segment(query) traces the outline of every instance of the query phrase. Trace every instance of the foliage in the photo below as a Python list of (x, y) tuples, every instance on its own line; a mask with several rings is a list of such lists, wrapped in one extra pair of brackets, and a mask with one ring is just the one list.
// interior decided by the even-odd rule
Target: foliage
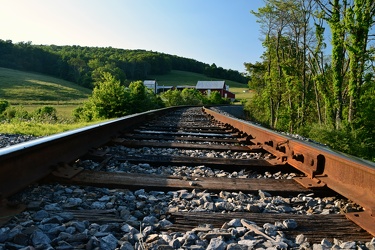
[(73, 111), (73, 116), (78, 120), (90, 121), (93, 120), (113, 118), (141, 112), (156, 108), (164, 107), (161, 99), (144, 86), (144, 85), (141, 81), (137, 81), (130, 83), (129, 88), (125, 88), (125, 86), (121, 84), (121, 82), (108, 72), (104, 72), (101, 78), (103, 80), (97, 83), (89, 99), (83, 106), (79, 107)]
[(18, 107), (8, 106), (3, 113), (3, 117), (8, 120), (18, 120), (23, 121), (31, 119), (29, 114), (22, 106)]
[(375, 155), (372, 148), (375, 148), (375, 142), (370, 138), (374, 138), (374, 130), (370, 131), (365, 129), (361, 129), (353, 130), (347, 127), (339, 130), (335, 129), (332, 127), (319, 126), (315, 125), (309, 130), (307, 135), (312, 139), (319, 142), (326, 144), (336, 150), (363, 158), (375, 161)]
[(4, 112), (6, 109), (7, 108), (9, 107), (9, 102), (5, 100), (0, 100), (0, 114)]
[(200, 105), (204, 103), (205, 102), (205, 98), (198, 90), (194, 89), (183, 89), (182, 91), (175, 89), (171, 89), (161, 94), (162, 99), (166, 105), (167, 106), (191, 105)]
[(160, 95), (166, 106), (192, 105), (213, 104), (211, 105), (220, 104), (229, 104), (230, 100), (221, 97), (220, 93), (215, 91), (211, 93), (208, 97), (204, 95), (199, 91), (195, 89), (188, 89), (186, 88), (181, 91), (176, 89), (172, 89), (165, 92)]
[(1, 123), (1, 133), (12, 134), (24, 134), (36, 136), (46, 136), (67, 131), (70, 130), (75, 129), (94, 124), (94, 122), (87, 122), (65, 123), (50, 123), (31, 121), (11, 121), (13, 122)]
[[(263, 62), (245, 64), (250, 77), (249, 86), (255, 93), (254, 98), (245, 105), (250, 117), (275, 129), (292, 132), (301, 132), (305, 135), (326, 143), (339, 150), (371, 159), (373, 159), (375, 152), (371, 152), (374, 146), (370, 138), (374, 138), (374, 126), (373, 109), (375, 101), (374, 96), (374, 84), (373, 49), (375, 45), (370, 38), (373, 34), (375, 22), (375, 2), (371, 0), (347, 0), (343, 1), (335, 0), (265, 0), (266, 6), (253, 13), (260, 23), (265, 51), (262, 56)], [(327, 55), (325, 49), (324, 34), (326, 26), (330, 26), (332, 55)]]
[(32, 116), (36, 121), (43, 122), (56, 122), (57, 120), (57, 113), (55, 108), (50, 106), (46, 106), (36, 109), (32, 115)]

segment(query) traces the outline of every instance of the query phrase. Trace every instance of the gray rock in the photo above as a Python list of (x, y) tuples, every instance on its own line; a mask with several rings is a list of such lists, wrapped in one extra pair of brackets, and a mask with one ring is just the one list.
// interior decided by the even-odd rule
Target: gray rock
[(270, 196), (272, 195), (267, 192), (260, 190), (258, 190), (258, 193), (261, 199), (264, 199), (268, 197), (272, 197)]
[(242, 225), (241, 220), (239, 219), (233, 219), (226, 224), (230, 227), (241, 227)]
[(229, 244), (228, 244), (226, 249), (229, 250), (245, 250), (252, 249), (250, 248), (246, 245), (244, 245), (236, 243), (231, 243)]
[(251, 249), (252, 248), (257, 244), (257, 241), (255, 240), (242, 240), (238, 241), (238, 244), (247, 246), (247, 247)]
[(293, 219), (288, 219), (283, 221), (284, 226), (288, 229), (294, 229), (298, 227), (298, 226), (297, 222)]
[(298, 234), (300, 235), (297, 235), (295, 240), (296, 244), (300, 245), (306, 241), (306, 237), (302, 234)]
[(177, 249), (181, 247), (181, 244), (179, 240), (178, 239), (174, 239), (169, 242), (169, 247), (170, 245), (173, 249)]
[(207, 250), (225, 250), (227, 246), (227, 245), (222, 239), (218, 238), (215, 238), (211, 239), (209, 244), (206, 249)]
[(65, 205), (63, 206), (69, 207), (73, 207), (78, 206), (82, 204), (82, 199), (80, 198), (68, 198)]
[(63, 222), (69, 221), (74, 219), (74, 217), (73, 213), (69, 212), (60, 212), (62, 213), (57, 213), (57, 216), (61, 217), (63, 220)]
[(96, 201), (92, 203), (91, 206), (92, 209), (97, 209), (102, 210), (106, 208), (106, 202), (102, 202)]
[(164, 219), (159, 221), (159, 223), (160, 227), (164, 228), (168, 226), (173, 225), (173, 223), (168, 220), (164, 218)]
[(45, 246), (49, 246), (49, 245), (51, 242), (50, 238), (44, 233), (40, 230), (35, 230), (31, 236), (31, 240), (34, 246), (41, 246), (39, 245)]
[(3, 227), (5, 228), (0, 228), (0, 243), (4, 243), (5, 242), (9, 239), (9, 235), (10, 229), (9, 227)]
[(130, 242), (126, 241), (124, 242), (122, 242), (120, 247), (119, 250), (134, 250), (134, 247), (133, 246)]
[(74, 221), (69, 224), (78, 230), (78, 231), (82, 233), (82, 232), (86, 231), (85, 230), (88, 226), (88, 222), (86, 221)]
[(37, 221), (41, 221), (46, 218), (49, 218), (49, 213), (47, 211), (43, 210), (40, 210), (36, 212), (33, 216), (33, 220)]
[(62, 210), (61, 206), (57, 203), (55, 203), (51, 204), (45, 205), (44, 209), (47, 211), (60, 211)]
[(327, 239), (323, 239), (320, 244), (324, 247), (329, 248), (331, 248), (333, 244), (328, 240)]
[(143, 219), (143, 223), (150, 225), (156, 225), (154, 224), (158, 223), (158, 219), (154, 216), (150, 215), (151, 216), (145, 216)]
[(356, 249), (356, 242), (351, 241), (349, 242), (344, 242), (341, 244), (340, 245), (341, 248), (344, 249)]
[(103, 250), (112, 250), (116, 249), (118, 242), (116, 238), (116, 237), (111, 234), (108, 235), (100, 239), (100, 249)]
[(319, 244), (313, 244), (313, 248), (311, 249), (316, 250), (328, 250), (331, 249), (323, 246), (324, 245)]

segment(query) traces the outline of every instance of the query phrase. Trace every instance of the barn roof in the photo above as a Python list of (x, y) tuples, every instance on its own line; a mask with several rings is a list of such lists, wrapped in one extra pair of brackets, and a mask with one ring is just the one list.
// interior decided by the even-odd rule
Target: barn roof
[(144, 80), (144, 84), (146, 85), (147, 84), (155, 84), (156, 82), (156, 80)]
[(198, 81), (196, 87), (196, 89), (225, 89), (225, 81)]

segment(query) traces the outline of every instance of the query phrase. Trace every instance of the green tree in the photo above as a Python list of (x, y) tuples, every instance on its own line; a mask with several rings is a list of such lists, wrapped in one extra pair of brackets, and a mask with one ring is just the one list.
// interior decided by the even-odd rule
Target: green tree
[(136, 81), (130, 83), (129, 88), (128, 90), (130, 95), (129, 108), (131, 111), (131, 113), (137, 113), (142, 112), (156, 108), (160, 108), (164, 106), (160, 98), (161, 97), (156, 96), (151, 90), (146, 87), (145, 86), (142, 81)]
[(127, 104), (130, 100), (130, 96), (129, 92), (125, 90), (125, 86), (121, 85), (120, 80), (118, 80), (109, 73), (108, 72), (104, 72), (102, 77), (103, 81), (98, 83), (93, 90), (92, 95), (89, 99), (89, 105), (85, 106), (90, 109), (94, 108), (93, 118), (111, 118), (118, 117), (126, 115), (130, 113), (129, 107)]

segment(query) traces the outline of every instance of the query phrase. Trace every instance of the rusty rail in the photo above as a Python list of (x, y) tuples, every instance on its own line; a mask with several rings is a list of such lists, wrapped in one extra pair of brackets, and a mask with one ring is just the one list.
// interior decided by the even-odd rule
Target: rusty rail
[(269, 152), (275, 155), (280, 163), (286, 163), (294, 167), (304, 173), (308, 177), (296, 180), (306, 187), (311, 187), (325, 185), (338, 193), (362, 206), (366, 210), (362, 213), (348, 214), (347, 217), (375, 236), (375, 164), (353, 157), (345, 155), (317, 145), (289, 137), (239, 119), (229, 117), (214, 111), (207, 108), (203, 108), (204, 112), (208, 114), (214, 119), (243, 132), (243, 136), (255, 144), (261, 146)]
[(145, 121), (175, 109), (176, 108), (167, 108), (128, 116), (121, 118), (74, 130), (46, 137), (0, 149), (0, 198), (6, 198), (48, 175), (53, 169), (59, 165), (73, 161), (89, 151), (91, 149), (102, 145), (109, 141), (120, 132)]

